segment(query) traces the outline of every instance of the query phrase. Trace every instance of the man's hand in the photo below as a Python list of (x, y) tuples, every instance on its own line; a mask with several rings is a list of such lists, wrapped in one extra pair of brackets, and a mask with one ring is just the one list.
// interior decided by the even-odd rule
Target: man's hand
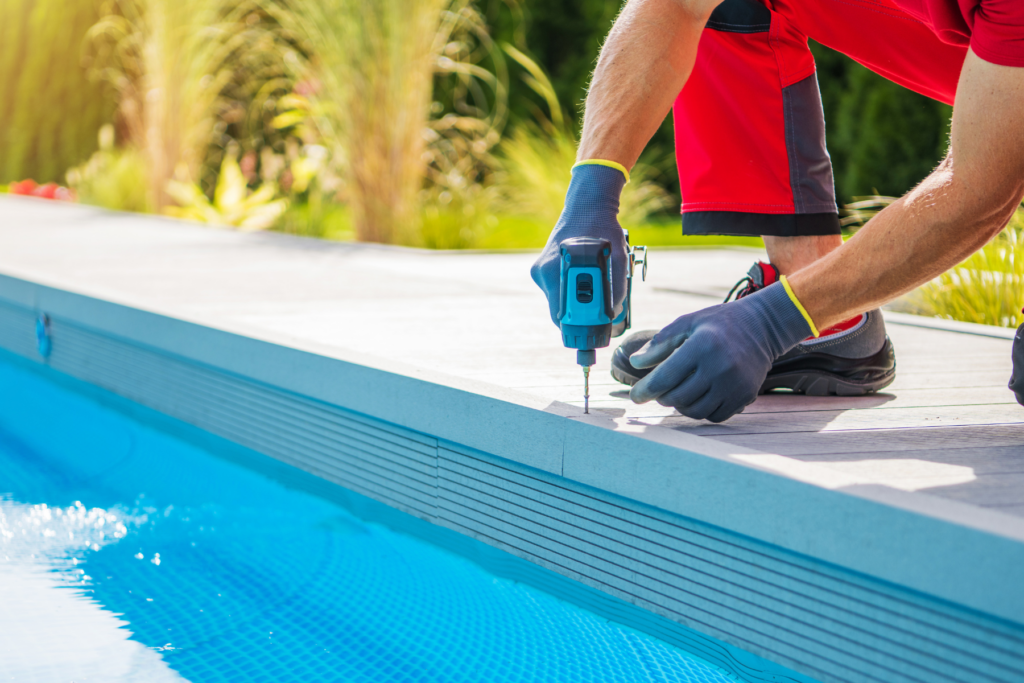
[(623, 232), (617, 218), (620, 193), (627, 180), (624, 172), (604, 165), (585, 163), (574, 167), (565, 205), (542, 253), (531, 269), (531, 276), (547, 297), (551, 319), (557, 327), (560, 302), (560, 243), (569, 238), (582, 236), (607, 239), (612, 246), (611, 260), (612, 272), (612, 294), (615, 317), (620, 314), (625, 297), (628, 256)]
[(662, 405), (673, 407), (686, 417), (721, 422), (738, 413), (755, 400), (773, 361), (813, 333), (804, 315), (787, 292), (783, 283), (776, 283), (747, 297), (682, 316), (659, 332), (653, 339), (630, 358), (630, 364), (639, 369), (658, 366), (631, 389), (630, 398), (640, 404), (655, 399)]

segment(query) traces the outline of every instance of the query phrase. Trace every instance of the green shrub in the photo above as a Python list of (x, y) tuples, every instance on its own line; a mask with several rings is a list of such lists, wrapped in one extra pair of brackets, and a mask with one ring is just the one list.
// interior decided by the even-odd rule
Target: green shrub
[(99, 149), (84, 163), (67, 171), (67, 183), (76, 193), (80, 202), (115, 210), (142, 212), (152, 212), (146, 180), (146, 161), (142, 153), (132, 147), (119, 149), (114, 146), (114, 127), (107, 123), (99, 132)]
[(277, 187), (273, 182), (264, 183), (259, 189), (251, 192), (233, 151), (229, 151), (223, 158), (213, 199), (209, 200), (198, 185), (175, 180), (168, 182), (167, 192), (177, 202), (177, 206), (165, 207), (164, 213), (171, 216), (215, 225), (232, 226), (244, 231), (264, 230), (274, 226), (287, 208), (288, 200), (276, 199)]
[(1024, 208), (1017, 211), (1007, 227), (988, 244), (963, 262), (907, 296), (905, 300), (904, 310), (946, 319), (1005, 327), (1016, 327), (1024, 322), (1021, 308), (1024, 303)]
[[(1024, 322), (1021, 307), (1024, 302), (1024, 205), (1014, 215), (1004, 230), (980, 250), (947, 272), (890, 304), (892, 310), (958, 321), (1006, 327), (1015, 327)], [(844, 225), (856, 229), (862, 226), (881, 210), (897, 199), (890, 196), (856, 197), (856, 202), (845, 207)]]

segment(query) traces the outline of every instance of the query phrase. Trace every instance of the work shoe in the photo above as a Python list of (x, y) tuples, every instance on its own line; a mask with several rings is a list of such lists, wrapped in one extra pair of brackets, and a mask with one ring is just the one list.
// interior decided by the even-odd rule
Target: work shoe
[[(885, 332), (884, 322), (880, 310), (876, 309), (822, 331), (818, 338), (809, 338), (792, 349), (774, 362), (761, 388), (760, 394), (780, 388), (815, 396), (837, 395), (848, 396), (874, 393), (891, 384), (895, 377), (895, 359), (893, 347)], [(612, 355), (611, 374), (619, 382), (632, 386), (653, 369), (635, 369), (628, 359), (654, 336), (658, 330), (641, 330), (627, 337)], [(736, 284), (725, 301), (742, 298), (779, 280), (779, 272), (773, 265), (757, 262), (746, 277)], [(1024, 342), (1022, 342), (1021, 354), (1022, 386), (1024, 390)]]
[(1013, 342), (1012, 349), (1012, 373), (1008, 387), (1013, 391), (1019, 404), (1024, 405), (1024, 324), (1017, 329)]

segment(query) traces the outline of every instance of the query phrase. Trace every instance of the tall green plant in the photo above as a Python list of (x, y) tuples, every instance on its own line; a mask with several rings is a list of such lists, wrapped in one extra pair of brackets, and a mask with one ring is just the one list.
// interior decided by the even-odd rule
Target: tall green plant
[(90, 82), (83, 62), (82, 43), (89, 28), (100, 16), (98, 0), (1, 0), (0, 5), (0, 123), (0, 182), (32, 177), (39, 181), (62, 181), (64, 173), (69, 167), (86, 159), (96, 147), (97, 130), (111, 116), (113, 107), (100, 85)]
[[(492, 106), (503, 94), (482, 95), (477, 84), (466, 85), (466, 80), (486, 80), (495, 94), (500, 89), (492, 73), (473, 64), (479, 55), (465, 48), (467, 41), (455, 39), (483, 24), (469, 0), (279, 0), (275, 4), (268, 0), (266, 6), (286, 30), (301, 38), (305, 51), (314, 58), (301, 63), (306, 81), (315, 84), (321, 134), (331, 142), (335, 161), (341, 172), (358, 239), (377, 242), (409, 242), (417, 239), (424, 184), (431, 166), (440, 171), (436, 181), (470, 169), (460, 167), (461, 160), (485, 153), (498, 139), (488, 132), (496, 126)], [(433, 102), (435, 74), (453, 73), (462, 84), (454, 92), (471, 95), (462, 100), (463, 110), (446, 112), (444, 104)]]
[[(499, 148), (503, 170), (500, 185), (505, 202), (503, 213), (549, 220), (554, 223), (562, 209), (571, 179), (571, 169), (576, 160), (577, 144), (570, 121), (564, 114), (555, 89), (545, 72), (532, 60), (516, 48), (506, 44), (505, 49), (527, 72), (527, 85), (548, 104), (549, 115), (535, 111), (536, 122), (522, 123), (510, 138), (503, 141)], [(619, 221), (625, 226), (638, 225), (669, 205), (670, 200), (663, 188), (651, 180), (652, 169), (642, 164), (637, 164), (632, 171), (630, 182), (625, 186), (620, 201)]]
[(119, 97), (118, 113), (129, 145), (138, 148), (145, 158), (149, 204), (158, 211), (172, 202), (167, 185), (175, 177), (182, 181), (197, 181), (224, 104), (223, 90), (235, 77), (235, 55), (255, 44), (246, 18), (250, 8), (245, 3), (231, 0), (109, 0), (104, 17), (89, 33), (97, 54), (97, 73), (115, 88)]

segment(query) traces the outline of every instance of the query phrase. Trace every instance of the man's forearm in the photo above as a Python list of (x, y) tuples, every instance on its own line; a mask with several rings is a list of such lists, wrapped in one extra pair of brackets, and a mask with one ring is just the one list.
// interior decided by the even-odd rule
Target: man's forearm
[(701, 33), (711, 12), (720, 0), (630, 0), (616, 21), (601, 52), (587, 99), (582, 137), (578, 152), (578, 160), (603, 159), (618, 162), (628, 169), (634, 165), (643, 149), (663, 120), (693, 69)]
[(790, 285), (819, 330), (883, 304), (936, 277), (984, 245), (1006, 224), (1024, 193), (1024, 69), (991, 66), (969, 52), (961, 78), (953, 120), (951, 155), (918, 187), (874, 217), (860, 232), (838, 249), (789, 277)]

